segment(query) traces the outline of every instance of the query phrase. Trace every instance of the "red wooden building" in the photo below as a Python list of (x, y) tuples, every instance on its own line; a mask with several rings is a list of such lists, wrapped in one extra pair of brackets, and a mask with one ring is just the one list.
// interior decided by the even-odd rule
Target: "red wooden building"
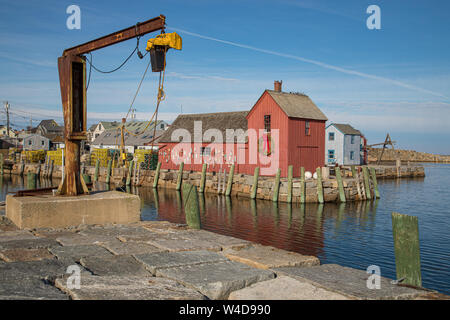
[(305, 171), (314, 171), (325, 164), (325, 127), (326, 117), (307, 95), (296, 93), (286, 93), (281, 91), (281, 82), (275, 81), (275, 90), (265, 90), (249, 112), (232, 112), (201, 114), (180, 115), (159, 140), (159, 159), (162, 163), (162, 169), (177, 169), (180, 162), (184, 162), (184, 170), (201, 171), (203, 163), (208, 163), (208, 171), (228, 170), (233, 162), (237, 173), (253, 174), (255, 166), (261, 167), (261, 175), (273, 175), (279, 167), (283, 176), (287, 176), (288, 165), (294, 165), (294, 176), (300, 176), (300, 167), (305, 167)]

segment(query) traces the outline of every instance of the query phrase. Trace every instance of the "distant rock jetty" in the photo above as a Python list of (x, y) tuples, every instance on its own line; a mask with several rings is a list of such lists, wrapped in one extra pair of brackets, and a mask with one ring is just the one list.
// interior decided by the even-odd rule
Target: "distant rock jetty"
[[(400, 159), (401, 161), (422, 162), (450, 163), (450, 155), (440, 155), (415, 151), (411, 150), (399, 150), (385, 149), (383, 154), (382, 161), (396, 161), (396, 159)], [(377, 161), (378, 158), (383, 148), (368, 148), (369, 161)]]

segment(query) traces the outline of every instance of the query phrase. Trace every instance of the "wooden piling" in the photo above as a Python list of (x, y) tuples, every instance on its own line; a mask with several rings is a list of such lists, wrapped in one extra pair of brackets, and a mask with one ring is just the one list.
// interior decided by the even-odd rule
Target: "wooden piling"
[(318, 202), (321, 204), (325, 203), (324, 202), (323, 194), (322, 177), (321, 173), (321, 169), (320, 167), (316, 169), (317, 177), (317, 190)]
[(91, 178), (89, 174), (83, 173), (82, 176), (86, 184), (91, 183)]
[(203, 194), (205, 190), (206, 174), (207, 169), (207, 165), (205, 162), (202, 167), (202, 171), (200, 183), (199, 192)]
[(186, 222), (190, 228), (197, 229), (201, 229), (201, 222), (199, 208), (197, 189), (194, 185), (188, 183), (184, 183), (182, 193), (184, 210), (185, 212)]
[(176, 190), (179, 191), (181, 190), (182, 182), (183, 170), (184, 166), (184, 162), (181, 162), (179, 168), (179, 170), (177, 178)]
[(127, 177), (126, 182), (126, 186), (130, 186), (131, 184), (132, 177), (133, 171), (134, 160), (131, 160), (129, 164), (129, 168)]
[(251, 199), (256, 199), (258, 184), (259, 173), (260, 169), (259, 167), (255, 167), (254, 174), (253, 183), (251, 191)]
[(232, 188), (234, 172), (235, 168), (235, 164), (232, 164), (230, 170), (228, 178), (226, 190), (225, 195), (230, 197)]
[(54, 160), (51, 160), (50, 165), (50, 169), (49, 176), (48, 174), (49, 179), (52, 179), (53, 172), (54, 166)]
[(96, 162), (94, 177), (94, 181), (97, 182), (98, 180), (99, 173), (100, 159), (97, 159)]
[(418, 222), (418, 218), (414, 216), (410, 216), (403, 214), (392, 212), (392, 224), (394, 243), (397, 281), (404, 278), (404, 280), (400, 283), (421, 287), (422, 285), (421, 275), (420, 252)]
[(0, 153), (0, 175), (3, 176), (4, 174), (4, 169), (3, 164), (4, 166), (4, 158), (2, 153)]
[[(41, 163), (39, 162), (37, 169), (36, 175), (38, 179), (39, 178), (41, 174)], [(3, 172), (2, 172), (1, 171), (1, 175), (3, 175)], [(3, 171), (3, 168), (2, 170)]]
[(380, 195), (377, 183), (376, 172), (374, 167), (371, 167), (370, 170), (371, 177), (374, 188), (375, 198), (379, 199), (380, 197)]
[(273, 193), (273, 202), (278, 202), (279, 193), (280, 181), (281, 174), (281, 170), (282, 169), (278, 168), (275, 179)]
[(338, 186), (340, 202), (346, 202), (345, 192), (340, 169), (339, 167), (336, 167), (335, 171), (336, 175), (336, 178)]
[(306, 187), (305, 176), (305, 169), (306, 168), (302, 167), (300, 169), (300, 203), (305, 203), (305, 196), (306, 190), (305, 192)]
[(107, 168), (106, 179), (106, 184), (109, 184), (110, 183), (110, 179), (112, 166), (112, 160), (110, 160), (112, 159), (108, 160)]
[(351, 166), (352, 176), (354, 178), (356, 178), (356, 169), (354, 165)]
[(31, 172), (28, 172), (27, 177), (27, 189), (36, 189), (36, 174)]
[(153, 188), (157, 188), (159, 180), (160, 170), (161, 166), (161, 162), (158, 162), (154, 177), (153, 184)]
[(366, 166), (362, 168), (363, 171), (364, 187), (366, 194), (366, 199), (368, 199), (368, 200), (372, 199), (370, 187), (370, 183), (369, 178), (368, 168)]
[(290, 165), (288, 167), (288, 184), (287, 197), (287, 201), (288, 203), (292, 203), (292, 198), (293, 180), (293, 167), (294, 166)]

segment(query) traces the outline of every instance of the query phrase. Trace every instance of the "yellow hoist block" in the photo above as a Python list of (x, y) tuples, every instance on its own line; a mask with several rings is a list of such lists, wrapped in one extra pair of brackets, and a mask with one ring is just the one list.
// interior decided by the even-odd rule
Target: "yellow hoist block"
[(148, 40), (146, 50), (149, 51), (155, 46), (167, 46), (174, 49), (179, 50), (183, 49), (182, 48), (182, 38), (175, 32), (171, 33), (167, 33), (161, 34), (157, 36), (154, 38)]

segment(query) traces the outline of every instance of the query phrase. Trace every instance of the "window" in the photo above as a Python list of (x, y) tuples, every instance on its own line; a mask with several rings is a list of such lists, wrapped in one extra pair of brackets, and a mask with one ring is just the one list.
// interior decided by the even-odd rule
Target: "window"
[(335, 139), (335, 133), (333, 132), (329, 132), (329, 141), (334, 141)]
[(264, 126), (265, 132), (271, 132), (271, 116), (269, 115), (264, 115)]
[(354, 144), (355, 142), (355, 137), (353, 134), (351, 137), (351, 144)]
[(33, 141), (29, 140), (28, 145), (32, 145), (32, 142)]
[(354, 160), (354, 151), (350, 151), (350, 160)]
[(201, 155), (204, 156), (210, 156), (211, 152), (211, 148), (209, 147), (201, 147)]
[(45, 145), (45, 141), (43, 139), (41, 142), (42, 147), (43, 146)]
[(305, 121), (305, 135), (309, 136), (310, 134), (310, 123), (309, 121)]
[(328, 151), (328, 163), (334, 163), (335, 161), (335, 150), (331, 149), (329, 150)]

